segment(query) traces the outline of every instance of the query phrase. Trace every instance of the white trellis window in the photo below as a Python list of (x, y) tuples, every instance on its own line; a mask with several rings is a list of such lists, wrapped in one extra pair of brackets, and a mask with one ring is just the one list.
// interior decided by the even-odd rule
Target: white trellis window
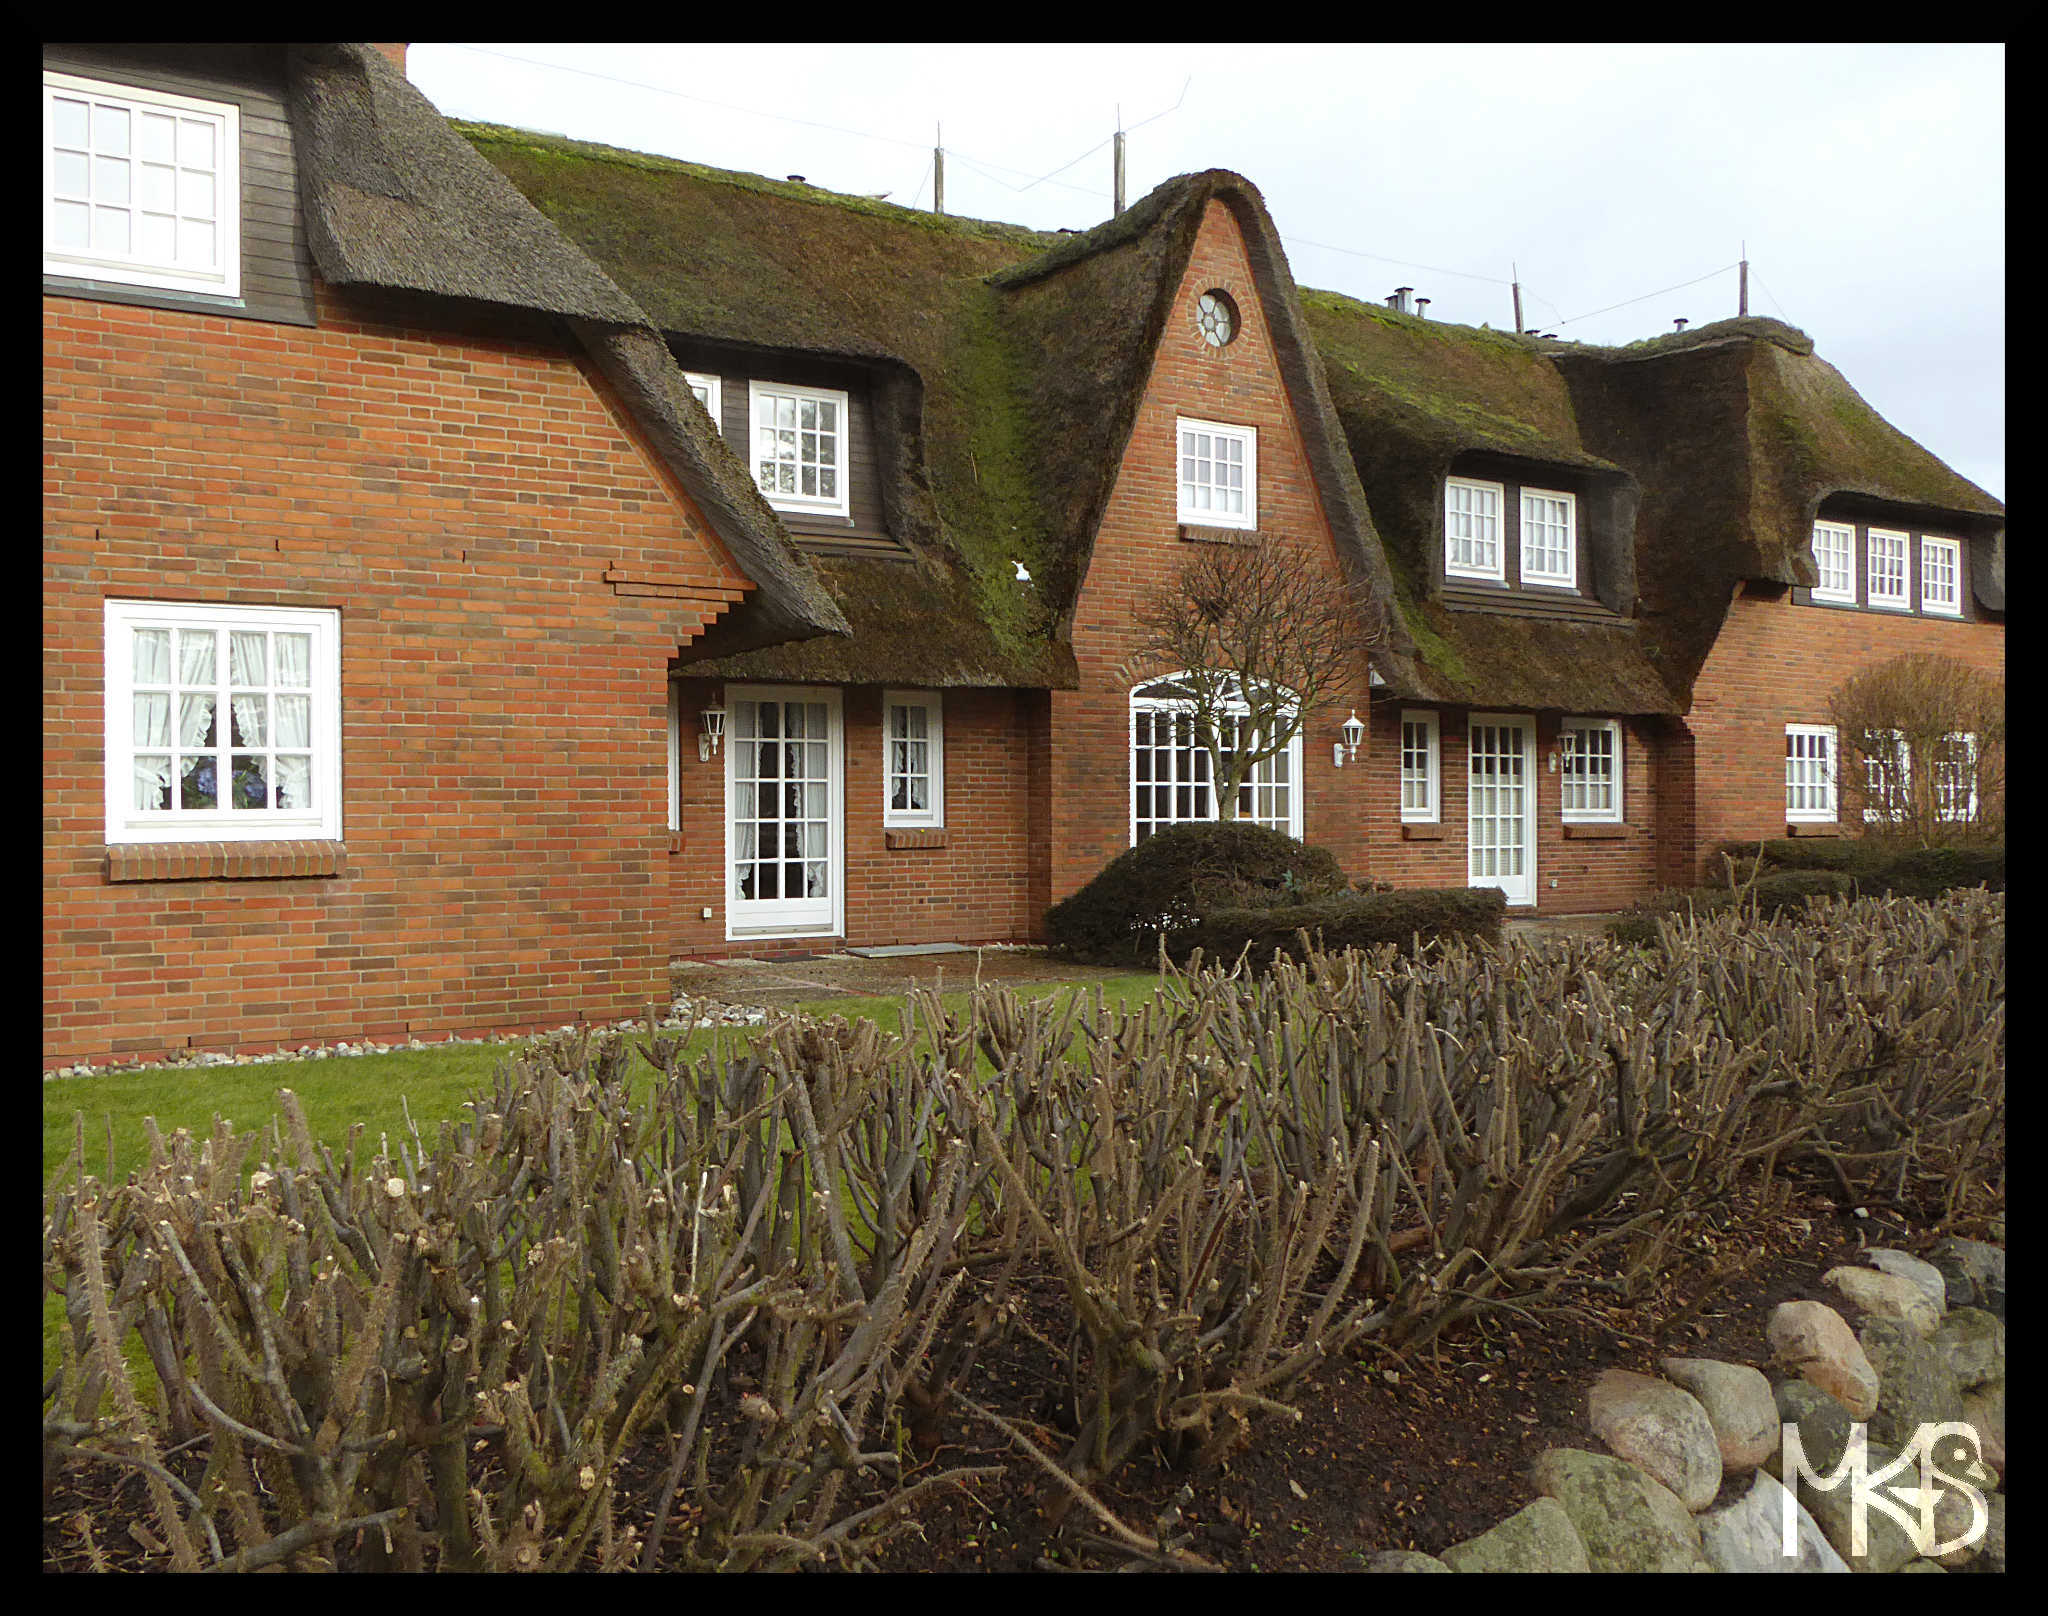
[(1401, 747), (1400, 762), (1401, 818), (1404, 822), (1437, 823), (1440, 816), (1440, 740), (1438, 715), (1431, 711), (1403, 711), (1401, 715)]
[(845, 515), (849, 512), (847, 465), (848, 395), (842, 391), (813, 389), (754, 381), (749, 384), (753, 427), (753, 470), (764, 497), (777, 509)]
[(943, 824), (943, 744), (942, 699), (939, 693), (891, 692), (884, 695), (884, 825), (889, 826), (938, 826)]
[(1449, 478), (1446, 483), (1445, 510), (1445, 571), (1448, 576), (1505, 581), (1504, 550), (1501, 537), (1503, 485), (1463, 478)]
[(708, 412), (715, 427), (722, 433), (723, 429), (722, 410), (722, 380), (717, 374), (686, 372), (685, 379), (692, 392)]
[(1862, 815), (1867, 823), (1892, 823), (1905, 819), (1910, 809), (1911, 758), (1905, 734), (1895, 729), (1869, 732), (1864, 738), (1863, 754), (1865, 803)]
[(124, 843), (340, 837), (339, 680), (339, 614), (331, 610), (110, 601), (105, 603), (107, 840)]
[[(1209, 747), (1190, 709), (1183, 675), (1139, 686), (1131, 697), (1132, 845), (1173, 824), (1218, 819)], [(1253, 766), (1240, 788), (1236, 816), (1297, 837), (1301, 836), (1301, 741), (1298, 731), (1286, 746)], [(1249, 704), (1234, 698), (1225, 752), (1228, 758), (1249, 717)]]
[(1921, 587), (1920, 604), (1923, 612), (1953, 616), (1961, 616), (1961, 545), (1956, 539), (1923, 536), (1921, 543)]
[(1811, 595), (1814, 600), (1850, 604), (1857, 604), (1855, 545), (1855, 529), (1849, 524), (1821, 521), (1814, 524), (1812, 545), (1818, 574), (1818, 582)]
[(1979, 757), (1978, 741), (1975, 733), (1959, 732), (1942, 737), (1932, 760), (1931, 781), (1934, 792), (1937, 818), (1950, 822), (1972, 822), (1977, 818), (1979, 807), (1978, 789)]
[(1621, 725), (1616, 719), (1566, 718), (1560, 732), (1562, 784), (1562, 818), (1565, 823), (1616, 822), (1623, 820), (1623, 758)]
[(1868, 605), (1908, 610), (1911, 604), (1908, 577), (1909, 538), (1907, 534), (1871, 528), (1868, 532)]
[(1178, 422), (1178, 520), (1185, 524), (1250, 529), (1256, 528), (1256, 486), (1257, 434), (1254, 428), (1181, 418)]
[(238, 107), (47, 71), (43, 80), (43, 273), (234, 298), (239, 295)]
[(1576, 587), (1576, 498), (1572, 493), (1538, 489), (1524, 489), (1521, 498), (1521, 577), (1524, 584)]
[(1785, 758), (1786, 816), (1790, 822), (1828, 822), (1837, 819), (1835, 784), (1835, 730), (1833, 726), (1790, 724), (1786, 726)]

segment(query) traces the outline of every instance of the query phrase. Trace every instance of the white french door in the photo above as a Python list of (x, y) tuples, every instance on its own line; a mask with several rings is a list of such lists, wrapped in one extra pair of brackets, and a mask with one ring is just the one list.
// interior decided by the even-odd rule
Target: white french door
[(839, 932), (843, 918), (843, 748), (840, 693), (832, 688), (728, 686), (726, 750), (727, 808), (726, 812), (727, 934), (821, 935)]
[(1468, 767), (1468, 886), (1499, 886), (1511, 906), (1536, 904), (1534, 732), (1531, 718), (1474, 713), (1469, 720)]

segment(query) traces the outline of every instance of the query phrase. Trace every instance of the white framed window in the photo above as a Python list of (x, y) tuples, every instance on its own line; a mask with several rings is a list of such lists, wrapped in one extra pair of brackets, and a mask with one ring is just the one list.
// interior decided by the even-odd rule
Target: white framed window
[[(1131, 696), (1131, 845), (1172, 824), (1218, 819), (1209, 748), (1188, 708), (1181, 674), (1139, 686)], [(1301, 775), (1301, 738), (1298, 730), (1286, 747), (1254, 765), (1238, 796), (1237, 817), (1299, 838), (1302, 834)], [(1233, 702), (1231, 743), (1240, 738), (1250, 710), (1241, 700)]]
[(1836, 733), (1833, 726), (1787, 724), (1785, 750), (1786, 819), (1790, 822), (1831, 822), (1837, 818), (1835, 777)]
[(1962, 610), (1961, 587), (1961, 546), (1958, 540), (1923, 535), (1920, 546), (1920, 605), (1923, 612), (1960, 617)]
[(1248, 529), (1256, 528), (1257, 433), (1255, 428), (1182, 418), (1178, 419), (1178, 520), (1185, 524)]
[(43, 273), (229, 297), (239, 297), (239, 109), (235, 106), (46, 71), (43, 77)]
[(844, 756), (841, 691), (827, 686), (726, 686), (726, 936), (830, 936), (844, 931)]
[(943, 826), (943, 739), (942, 696), (937, 692), (916, 693), (890, 691), (884, 692), (884, 826)]
[(1814, 524), (1812, 544), (1819, 580), (1812, 592), (1812, 599), (1853, 605), (1857, 603), (1855, 530), (1850, 524), (1818, 521)]
[(1910, 810), (1911, 757), (1905, 734), (1895, 729), (1871, 732), (1864, 737), (1864, 819), (1866, 823), (1891, 823), (1903, 820)]
[(1504, 552), (1501, 529), (1504, 492), (1502, 484), (1462, 478), (1446, 479), (1445, 515), (1445, 575), (1505, 581)]
[(1618, 719), (1565, 718), (1560, 733), (1562, 784), (1562, 818), (1565, 823), (1619, 822), (1624, 818), (1622, 729)]
[(112, 843), (340, 838), (339, 613), (333, 610), (109, 600), (105, 603), (106, 835)]
[(722, 433), (723, 429), (722, 404), (722, 379), (717, 374), (685, 372), (686, 381), (693, 393), (708, 412), (715, 427)]
[(1870, 528), (1867, 533), (1868, 604), (1876, 608), (1911, 609), (1908, 578), (1909, 537), (1906, 533)]
[(848, 472), (848, 396), (845, 392), (752, 381), (750, 385), (750, 417), (753, 424), (753, 470), (762, 494), (777, 509), (844, 515), (849, 513)]
[(1949, 822), (1972, 822), (1977, 818), (1979, 807), (1978, 740), (1973, 732), (1955, 732), (1942, 737), (1932, 761), (1931, 777), (1938, 820)]
[(1524, 584), (1576, 588), (1576, 497), (1571, 492), (1526, 488), (1521, 493), (1521, 579)]
[(1401, 745), (1400, 764), (1401, 818), (1403, 822), (1436, 823), (1440, 817), (1440, 738), (1438, 713), (1431, 711), (1404, 710), (1401, 714)]

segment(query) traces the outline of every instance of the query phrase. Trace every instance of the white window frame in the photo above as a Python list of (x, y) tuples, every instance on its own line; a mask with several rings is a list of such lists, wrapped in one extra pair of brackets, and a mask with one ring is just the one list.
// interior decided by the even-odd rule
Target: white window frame
[[(728, 684), (725, 689), (726, 729), (723, 748), (725, 785), (723, 889), (726, 940), (844, 935), (846, 890), (844, 726), (842, 720), (842, 692), (838, 687)], [(827, 708), (828, 778), (827, 816), (829, 916), (816, 913), (819, 906), (808, 900), (773, 899), (749, 900), (739, 898), (734, 870), (736, 856), (735, 815), (739, 769), (735, 720), (740, 702), (820, 702)]]
[[(1186, 704), (1169, 697), (1146, 697), (1144, 690), (1188, 677), (1186, 671), (1149, 678), (1130, 691), (1126, 748), (1129, 846), (1138, 846), (1138, 719), (1141, 712), (1181, 715), (1187, 712)], [(1298, 840), (1303, 839), (1303, 758), (1302, 731), (1298, 728), (1282, 752), (1260, 762), (1242, 788), (1252, 793), (1254, 814), (1238, 813), (1240, 822), (1261, 823), (1254, 817), (1260, 788), (1273, 789), (1270, 777), (1262, 783), (1260, 776), (1280, 755), (1286, 758), (1288, 803), (1286, 833)], [(1206, 791), (1211, 812), (1204, 816), (1172, 817), (1162, 821), (1153, 815), (1145, 820), (1157, 830), (1177, 824), (1219, 822), (1218, 795), (1213, 780), (1197, 780), (1190, 776), (1187, 787)], [(1164, 782), (1148, 779), (1147, 786), (1178, 790), (1182, 781)], [(1207, 759), (1207, 751), (1190, 745), (1188, 757)], [(1164, 748), (1151, 748), (1178, 757), (1178, 743)], [(1234, 701), (1233, 712), (1240, 708), (1248, 715), (1249, 705)]]
[[(45, 275), (230, 298), (240, 297), (240, 200), (239, 107), (233, 103), (215, 102), (46, 70), (43, 75), (42, 189)], [(217, 267), (201, 272), (132, 252), (118, 255), (50, 245), (56, 204), (55, 102), (83, 97), (124, 106), (131, 113), (129, 204), (132, 249), (135, 216), (143, 212), (138, 171), (143, 161), (133, 131), (144, 109), (212, 123), (218, 143), (219, 166), (213, 172)]]
[[(1576, 514), (1576, 495), (1569, 491), (1529, 487), (1523, 487), (1520, 496), (1520, 577), (1523, 585), (1554, 588), (1577, 589), (1576, 564), (1578, 541)], [(1530, 501), (1538, 499), (1562, 501), (1565, 514), (1565, 570), (1561, 574), (1531, 569), (1531, 549), (1529, 541)]]
[(1961, 743), (1965, 754), (1961, 765), (1967, 772), (1966, 781), (1969, 795), (1960, 812), (1949, 811), (1944, 805), (1943, 771), (1956, 765), (1940, 759), (1929, 760), (1931, 789), (1934, 793), (1937, 820), (1944, 823), (1971, 823), (1977, 819), (1979, 810), (1980, 750), (1977, 735), (1973, 732), (1951, 732), (1943, 737), (1944, 742)]
[[(1897, 729), (1869, 732), (1862, 761), (1864, 769), (1864, 795), (1863, 820), (1869, 824), (1902, 822), (1911, 812), (1912, 755), (1905, 734)], [(1874, 742), (1888, 738), (1892, 745), (1892, 759), (1889, 765), (1876, 755)], [(1897, 768), (1896, 790), (1885, 789), (1884, 775), (1891, 766)], [(1873, 798), (1883, 798), (1897, 811), (1888, 811)]]
[[(1441, 758), (1439, 714), (1433, 710), (1402, 710), (1399, 715), (1401, 728), (1397, 756), (1397, 767), (1400, 798), (1400, 818), (1403, 823), (1435, 824), (1441, 821)], [(1424, 775), (1418, 780), (1408, 765), (1408, 728), (1412, 724), (1425, 730)], [(1419, 784), (1427, 801), (1420, 805), (1410, 805), (1410, 784)]]
[(716, 374), (685, 371), (685, 380), (694, 392), (701, 389), (700, 401), (706, 409), (716, 429), (723, 435), (722, 394), (722, 378)]
[[(1175, 464), (1177, 521), (1187, 525), (1248, 530), (1257, 529), (1257, 428), (1177, 416), (1175, 440)], [(1242, 445), (1244, 454), (1244, 512), (1236, 513), (1210, 508), (1195, 508), (1189, 501), (1190, 484), (1183, 469), (1191, 451), (1185, 437), (1191, 432), (1204, 433)]]
[[(1793, 776), (1794, 758), (1789, 743), (1785, 761), (1785, 818), (1788, 823), (1829, 823), (1838, 820), (1838, 800), (1839, 748), (1836, 729), (1833, 725), (1787, 724), (1784, 729), (1788, 744), (1794, 737), (1817, 738), (1825, 742), (1824, 778), (1817, 787), (1824, 795), (1823, 805), (1794, 807), (1795, 782)], [(1809, 782), (1797, 782), (1797, 789), (1811, 790), (1815, 787)]]
[[(340, 613), (332, 609), (112, 600), (104, 602), (105, 783), (106, 839), (109, 844), (158, 844), (206, 841), (340, 840), (342, 836), (340, 726)], [(303, 809), (140, 809), (134, 806), (135, 776), (133, 642), (135, 629), (300, 632), (311, 637), (308, 673), (311, 808)], [(204, 750), (223, 756), (237, 750), (228, 743), (230, 714), (217, 702), (213, 721), (216, 744)], [(216, 650), (214, 691), (228, 689), (228, 641), (223, 633)], [(187, 750), (176, 741), (177, 710), (173, 705), (171, 755)], [(178, 774), (173, 761), (171, 786), (176, 793)]]
[[(1856, 531), (1852, 524), (1817, 520), (1813, 527), (1813, 550), (1819, 581), (1811, 592), (1811, 598), (1816, 601), (1852, 605), (1858, 605)], [(1839, 539), (1845, 553), (1847, 585), (1830, 585), (1826, 582), (1827, 572), (1821, 560), (1821, 538), (1824, 533), (1831, 539)]]
[[(1920, 541), (1920, 608), (1923, 613), (1958, 617), (1962, 615), (1963, 567), (1962, 543), (1958, 539), (1922, 534)], [(1948, 557), (1950, 592), (1946, 599), (1941, 599), (1931, 592), (1929, 558), (1931, 552), (1945, 552)]]
[[(1620, 823), (1625, 821), (1624, 783), (1625, 768), (1623, 727), (1618, 719), (1607, 718), (1565, 717), (1559, 731), (1561, 820), (1566, 824), (1593, 823)], [(1610, 807), (1596, 809), (1563, 807), (1576, 745), (1573, 737), (1579, 732), (1605, 731), (1611, 738), (1612, 798)]]
[[(886, 827), (942, 827), (944, 823), (944, 777), (943, 698), (941, 692), (884, 691), (882, 715), (882, 776), (883, 822)], [(929, 779), (928, 806), (924, 809), (897, 809), (891, 806), (895, 774), (893, 770), (894, 714), (898, 708), (923, 710), (926, 715), (927, 765)]]
[[(1875, 609), (1912, 611), (1912, 547), (1910, 533), (1872, 527), (1866, 529), (1866, 596), (1868, 605)], [(1878, 594), (1877, 589), (1880, 571), (1874, 560), (1879, 540), (1898, 541), (1900, 568), (1899, 593), (1895, 596)]]
[[(1502, 483), (1462, 477), (1447, 477), (1445, 485), (1443, 547), (1445, 576), (1455, 578), (1471, 578), (1505, 583), (1506, 546), (1505, 529), (1505, 488)], [(1468, 490), (1477, 494), (1490, 493), (1493, 498), (1494, 542), (1493, 549), (1494, 561), (1491, 569), (1469, 563), (1461, 565), (1453, 561), (1452, 515), (1451, 498), (1452, 490)]]
[[(802, 513), (846, 516), (850, 514), (850, 409), (847, 391), (756, 380), (749, 380), (748, 466), (764, 498), (773, 509)], [(761, 488), (759, 478), (760, 434), (764, 429), (758, 418), (762, 397), (834, 404), (838, 412), (839, 427), (834, 436), (836, 453), (832, 466), (837, 492), (835, 496), (810, 496)]]

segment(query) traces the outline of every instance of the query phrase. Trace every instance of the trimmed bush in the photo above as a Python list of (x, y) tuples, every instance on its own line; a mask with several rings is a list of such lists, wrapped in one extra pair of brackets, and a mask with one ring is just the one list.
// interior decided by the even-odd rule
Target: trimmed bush
[(1081, 890), (1051, 907), (1046, 917), (1049, 941), (1076, 959), (1112, 964), (1152, 960), (1160, 930), (1174, 934), (1208, 911), (1224, 908), (1257, 909), (1330, 897), (1345, 891), (1346, 879), (1333, 853), (1248, 821), (1182, 824), (1157, 833), (1115, 858)]
[(1190, 925), (1168, 934), (1168, 952), (1179, 961), (1200, 947), (1206, 959), (1226, 965), (1249, 945), (1254, 966), (1267, 966), (1277, 952), (1299, 960), (1307, 955), (1302, 934), (1323, 953), (1388, 943), (1404, 947), (1454, 934), (1498, 941), (1505, 910), (1505, 895), (1491, 887), (1338, 894), (1309, 902), (1259, 908), (1235, 907), (1214, 909)]
[[(1776, 870), (1759, 877), (1749, 889), (1750, 899), (1762, 917), (1774, 917), (1787, 910), (1801, 910), (1811, 897), (1856, 897), (1859, 884), (1853, 876), (1837, 869)], [(1618, 942), (1647, 944), (1656, 941), (1658, 917), (1687, 912), (1703, 915), (1733, 908), (1738, 895), (1727, 886), (1675, 890), (1661, 893), (1636, 906), (1607, 927), (1608, 936)]]
[[(1836, 871), (1855, 877), (1862, 895), (1932, 898), (1945, 891), (1982, 885), (1996, 892), (2005, 890), (2005, 849), (2002, 841), (1929, 847), (1905, 846), (1873, 838), (1770, 839), (1762, 843), (1765, 871)], [(1716, 849), (1734, 860), (1739, 872), (1746, 871), (1757, 856), (1758, 843), (1729, 842)]]

